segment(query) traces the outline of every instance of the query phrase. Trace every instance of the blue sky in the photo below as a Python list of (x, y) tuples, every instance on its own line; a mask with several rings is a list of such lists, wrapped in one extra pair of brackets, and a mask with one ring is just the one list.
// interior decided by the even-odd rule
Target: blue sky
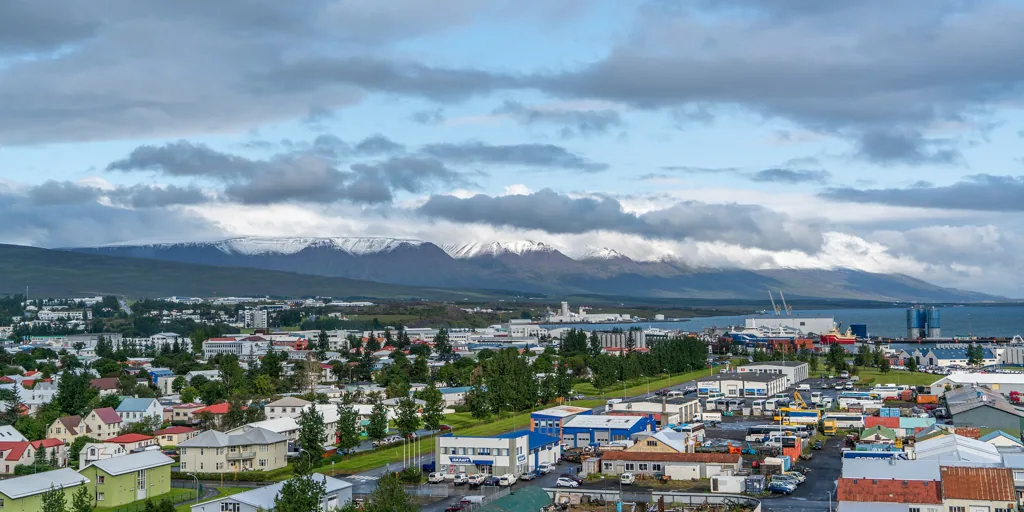
[(1024, 5), (999, 0), (829, 3), (801, 1), (484, 1), (342, 0), (185, 2), (149, 7), (125, 0), (59, 1), (45, 9), (30, 0), (16, 0), (0, 6), (0, 242), (54, 247), (268, 235), (410, 237), (441, 243), (528, 239), (547, 242), (569, 254), (591, 247), (610, 247), (636, 259), (674, 258), (700, 267), (849, 267), (878, 272), (900, 272), (944, 285), (1023, 297), (1021, 252), (1022, 142), (1021, 90)]

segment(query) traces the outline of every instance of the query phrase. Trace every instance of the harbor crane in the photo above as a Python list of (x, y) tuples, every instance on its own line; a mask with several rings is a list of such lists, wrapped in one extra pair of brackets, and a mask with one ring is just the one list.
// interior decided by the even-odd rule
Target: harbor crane
[(792, 313), (792, 307), (786, 304), (786, 303), (783, 292), (781, 290), (779, 291), (782, 302), (783, 308), (789, 317)]
[(779, 316), (780, 314), (780, 308), (775, 302), (770, 290), (768, 290), (769, 297), (774, 311), (774, 315)]

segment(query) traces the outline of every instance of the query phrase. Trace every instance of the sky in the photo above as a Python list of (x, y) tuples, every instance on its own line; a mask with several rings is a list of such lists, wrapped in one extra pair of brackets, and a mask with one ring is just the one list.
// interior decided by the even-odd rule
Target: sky
[(236, 236), (359, 236), (414, 238), (439, 244), (515, 240), (543, 241), (570, 255), (606, 246), (637, 260), (674, 259), (698, 268), (848, 268), (908, 275), (946, 286), (1024, 298), (1024, 176), (1024, 59), (1024, 3), (1005, 0), (866, 0), (855, 2), (728, 0), (242, 0), (151, 2), (130, 0), (6, 0), (0, 3), (0, 243), (53, 247), (210, 240)]

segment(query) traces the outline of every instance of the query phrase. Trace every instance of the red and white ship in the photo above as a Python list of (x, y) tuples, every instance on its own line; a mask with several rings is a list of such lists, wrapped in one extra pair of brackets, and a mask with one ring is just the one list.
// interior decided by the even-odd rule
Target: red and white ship
[(843, 345), (852, 345), (856, 342), (856, 337), (849, 328), (843, 333), (840, 331), (841, 323), (839, 327), (834, 326), (829, 333), (820, 335), (820, 344), (825, 345), (836, 343)]

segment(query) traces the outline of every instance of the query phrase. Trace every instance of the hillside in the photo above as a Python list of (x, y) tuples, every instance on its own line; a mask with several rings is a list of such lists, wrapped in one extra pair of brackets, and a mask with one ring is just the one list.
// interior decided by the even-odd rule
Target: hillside
[(463, 291), (416, 287), (332, 277), (247, 268), (216, 266), (87, 254), (0, 244), (0, 293), (20, 293), (28, 286), (30, 295), (60, 297), (66, 296), (125, 295), (131, 297), (200, 296), (328, 296), (338, 298), (359, 298), (398, 299), (419, 298), (435, 300), (479, 300), (507, 296), (501, 292)]

